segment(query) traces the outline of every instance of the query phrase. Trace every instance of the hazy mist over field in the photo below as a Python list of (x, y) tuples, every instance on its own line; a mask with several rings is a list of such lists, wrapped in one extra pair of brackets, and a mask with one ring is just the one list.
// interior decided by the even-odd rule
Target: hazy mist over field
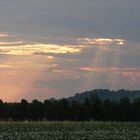
[(77, 92), (99, 88), (118, 89), (132, 89), (136, 90), (140, 88), (140, 6), (140, 0), (23, 0), (4, 0), (0, 2), (0, 98), (6, 101), (20, 101), (22, 97), (28, 100), (36, 99), (43, 100), (47, 98), (56, 97), (56, 98), (72, 96)]

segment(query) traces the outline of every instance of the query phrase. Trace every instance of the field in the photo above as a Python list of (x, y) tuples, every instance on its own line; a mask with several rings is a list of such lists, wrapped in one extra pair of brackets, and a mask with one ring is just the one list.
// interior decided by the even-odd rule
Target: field
[(140, 138), (140, 123), (123, 123), (113, 122), (115, 123), (107, 122), (57, 122), (27, 122), (23, 123), (19, 122), (1, 122), (0, 125), (0, 140), (95, 140), (139, 140)]

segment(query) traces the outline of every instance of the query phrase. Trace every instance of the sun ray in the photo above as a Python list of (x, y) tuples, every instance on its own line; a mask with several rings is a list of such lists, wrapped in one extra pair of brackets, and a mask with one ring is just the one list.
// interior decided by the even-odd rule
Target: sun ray
[[(119, 80), (118, 79), (118, 74), (114, 71), (112, 71), (108, 73), (108, 79), (113, 79), (113, 82), (109, 82), (108, 84), (111, 89), (118, 89), (119, 85), (118, 84)], [(116, 51), (115, 49), (113, 56), (112, 62), (111, 66), (112, 64), (112, 70), (114, 68), (118, 68), (119, 66), (120, 51), (120, 50), (119, 46), (117, 49), (116, 47)]]
[[(85, 76), (85, 81), (83, 81), (81, 89), (84, 90), (88, 89), (89, 88), (93, 88), (92, 85), (94, 86), (94, 84), (97, 85), (101, 85), (101, 83), (100, 76), (95, 75), (96, 73), (98, 74), (99, 72), (101, 76), (101, 74), (106, 74), (106, 79), (110, 79), (113, 78), (114, 80), (114, 86), (112, 83), (108, 83), (104, 84), (109, 87), (106, 88), (115, 88), (115, 90), (118, 86), (118, 78), (117, 73), (114, 72), (116, 71), (110, 70), (114, 68), (113, 67), (117, 68), (119, 65), (119, 61), (120, 51), (121, 47), (125, 45), (125, 41), (122, 39), (118, 39), (102, 38), (98, 38), (92, 39), (87, 38), (83, 39), (80, 39), (79, 41), (84, 44), (91, 45), (95, 46), (97, 50), (96, 51), (95, 56), (94, 54), (88, 66), (90, 68), (88, 69), (92, 68), (92, 70), (87, 70), (88, 72)], [(111, 53), (113, 54), (111, 60), (112, 61), (108, 68), (104, 68), (104, 66), (102, 66), (104, 59), (107, 59), (106, 54), (107, 53)], [(103, 82), (108, 82), (107, 80)], [(93, 69), (94, 67), (96, 70)]]
[[(99, 48), (97, 48), (95, 55), (94, 54), (89, 64), (89, 67), (98, 66), (100, 65), (98, 64), (101, 64), (103, 56), (104, 56), (103, 50)], [(92, 82), (94, 78), (94, 74), (96, 74), (92, 71), (93, 72), (89, 72), (85, 75), (84, 79), (85, 77), (85, 79), (82, 84), (81, 87), (82, 90), (85, 90), (91, 88), (92, 84), (94, 86)], [(96, 83), (98, 83), (98, 85), (100, 81), (96, 78)]]

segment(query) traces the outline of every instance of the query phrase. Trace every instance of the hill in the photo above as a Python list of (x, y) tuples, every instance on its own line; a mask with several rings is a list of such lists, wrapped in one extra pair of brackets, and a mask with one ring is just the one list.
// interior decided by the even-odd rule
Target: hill
[(80, 93), (74, 94), (76, 95), (68, 98), (67, 97), (68, 101), (73, 101), (73, 100), (78, 102), (80, 103), (81, 101), (81, 103), (85, 101), (85, 99), (90, 97), (93, 94), (99, 95), (97, 96), (103, 101), (107, 99), (111, 101), (118, 101), (122, 98), (124, 97), (128, 97), (131, 101), (136, 98), (140, 98), (140, 90), (131, 91), (129, 90), (125, 90), (121, 89), (123, 90), (114, 91), (106, 89), (95, 89), (97, 90), (87, 91)]

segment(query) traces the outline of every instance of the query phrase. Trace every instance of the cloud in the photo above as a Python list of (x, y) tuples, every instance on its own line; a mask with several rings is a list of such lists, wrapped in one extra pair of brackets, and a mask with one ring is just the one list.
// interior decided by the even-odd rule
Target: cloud
[(21, 41), (17, 41), (13, 42), (0, 42), (0, 47), (7, 46), (16, 46), (25, 44)]
[(105, 38), (79, 38), (78, 40), (80, 44), (89, 45), (98, 46), (102, 47), (103, 46), (106, 46), (104, 47), (112, 45), (119, 46), (124, 46), (125, 44), (125, 40), (121, 39), (117, 39)]
[(0, 38), (2, 38), (12, 36), (7, 33), (4, 33), (0, 32)]
[(74, 41), (72, 46), (72, 44), (64, 44), (66, 45), (58, 44), (41, 43), (25, 41), (20, 40), (16, 41), (1, 41), (0, 44), (0, 54), (20, 55), (41, 55), (58, 54), (77, 54), (82, 52), (83, 50), (88, 48), (88, 47), (93, 45), (94, 46), (100, 47), (104, 46), (105, 47), (109, 47), (114, 45), (115, 46), (124, 46), (125, 42), (123, 39), (119, 39), (103, 38), (91, 38), (93, 39), (87, 38), (80, 38), (77, 43), (75, 42)]
[(129, 71), (117, 72), (117, 73), (122, 75), (122, 76), (126, 77), (131, 80), (134, 80), (139, 79), (140, 81), (140, 69), (137, 71)]
[(19, 41), (17, 42), (0, 42), (0, 54), (4, 54), (17, 55), (36, 55), (53, 54), (69, 54), (80, 53), (83, 48), (83, 46), (64, 45), (50, 44), (33, 43), (31, 43)]
[(110, 74), (110, 73), (119, 74), (130, 79), (139, 78), (140, 78), (140, 68), (124, 68), (112, 67), (108, 68), (100, 67), (83, 67), (79, 68), (80, 71), (89, 72), (105, 73)]
[[(18, 55), (48, 55), (48, 58), (52, 59), (53, 56), (49, 55), (52, 54), (75, 54), (80, 53), (85, 46), (84, 45), (74, 44), (76, 45), (68, 44), (60, 44), (48, 43), (38, 42), (26, 41), (29, 39), (23, 40), (25, 39), (20, 40), (22, 39), (19, 40), (20, 37), (8, 34), (9, 33), (0, 33), (0, 37), (4, 38), (6, 39), (1, 40), (0, 43), (0, 54)], [(11, 37), (15, 37), (12, 40), (12, 41), (8, 39)]]
[(49, 36), (64, 36), (70, 37), (79, 36), (83, 37), (88, 36), (90, 37), (105, 36), (107, 37), (110, 36), (115, 38), (119, 36), (130, 40), (135, 40), (139, 41), (139, 36), (140, 32), (139, 25), (140, 21), (138, 17), (139, 17), (140, 5), (140, 1), (136, 0), (133, 1), (129, 0), (123, 0), (125, 1), (119, 0), (115, 1), (111, 0), (86, 0), (88, 1), (80, 0), (73, 0), (69, 1), (61, 0), (54, 1), (56, 0), (34, 0), (34, 3), (30, 0), (24, 2), (16, 0), (8, 1), (10, 0), (0, 1), (0, 8), (1, 26), (0, 26), (3, 30), (17, 34), (21, 34), (25, 36), (38, 36), (42, 38), (45, 33)]
[(13, 68), (15, 66), (10, 65), (0, 64), (0, 68)]
[(68, 73), (77, 72), (77, 70), (75, 69), (56, 69), (51, 72), (58, 73)]
[[(0, 15), (1, 19), (0, 26), (0, 81), (1, 97), (5, 97), (5, 99), (11, 98), (13, 100), (23, 97), (27, 97), (28, 99), (35, 98), (42, 98), (55, 96), (59, 97), (67, 95), (71, 95), (78, 91), (82, 82), (86, 83), (82, 89), (105, 88), (110, 88), (109, 84), (114, 82), (114, 89), (119, 88), (139, 88), (140, 48), (140, 27), (139, 29), (140, 21), (139, 15), (140, 11), (140, 1), (136, 0), (116, 0), (68, 0), (70, 1), (62, 0), (27, 0), (23, 1), (17, 0), (0, 0)], [(37, 80), (44, 81), (44, 89), (33, 87)], [(38, 85), (42, 87), (43, 83), (42, 82)], [(109, 83), (105, 81), (110, 80)]]
[[(87, 73), (104, 74), (110, 75), (112, 74), (116, 75), (120, 75), (129, 79), (140, 78), (140, 68), (131, 68), (125, 67), (127, 68), (113, 67), (88, 67), (72, 68), (64, 68), (66, 69), (59, 67), (61, 66), (56, 65), (55, 64), (53, 68), (53, 64), (51, 67), (51, 69), (52, 67), (51, 72), (59, 74), (63, 74), (61, 76), (63, 75), (64, 77), (68, 77), (70, 76), (67, 75), (71, 75), (70, 77), (72, 77), (70, 78), (74, 79), (74, 77), (82, 77), (80, 76), (84, 77), (84, 76), (83, 72)], [(73, 75), (74, 73), (74, 76), (71, 76)]]
[(7, 40), (12, 39), (16, 39), (19, 38), (15, 35), (11, 34), (7, 32), (0, 32), (0, 40)]

